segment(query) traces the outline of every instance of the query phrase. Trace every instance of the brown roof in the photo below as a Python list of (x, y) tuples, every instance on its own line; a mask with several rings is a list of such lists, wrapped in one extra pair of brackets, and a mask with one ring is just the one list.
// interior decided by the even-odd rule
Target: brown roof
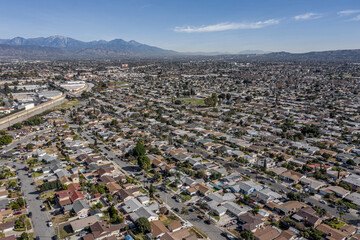
[(177, 229), (182, 227), (182, 225), (180, 221), (174, 221), (172, 222), (167, 226), (172, 232)]
[(275, 228), (271, 226), (267, 226), (264, 228), (258, 229), (254, 234), (255, 239), (260, 240), (270, 240), (274, 239), (280, 235), (280, 232)]
[(111, 183), (107, 183), (106, 186), (109, 190), (110, 193), (113, 193), (118, 191), (123, 188), (118, 184), (113, 182), (109, 182)]
[(341, 240), (346, 238), (347, 236), (347, 234), (342, 232), (339, 230), (333, 228), (328, 225), (324, 224), (320, 224), (316, 229), (322, 231), (326, 236), (327, 234), (327, 238), (330, 238), (336, 240)]
[(302, 208), (306, 206), (305, 204), (297, 201), (288, 201), (280, 205), (278, 205), (278, 207), (279, 209), (286, 213), (286, 211), (291, 212), (295, 212), (297, 210)]
[(1, 230), (10, 229), (8, 228), (14, 227), (14, 225), (15, 221), (11, 221), (4, 223), (0, 223), (0, 230)]
[(161, 221), (157, 220), (150, 222), (151, 226), (151, 233), (155, 238), (159, 236), (160, 234), (165, 233), (169, 231), (164, 225)]
[(106, 221), (104, 221), (98, 222), (100, 221), (96, 222), (90, 226), (91, 232), (95, 238), (95, 239), (101, 235), (105, 233), (110, 233), (114, 231), (118, 231), (119, 230), (125, 226), (125, 224), (114, 224), (108, 225)]
[(356, 231), (356, 230), (353, 226), (349, 225), (344, 225), (344, 226), (340, 228), (340, 230), (348, 234), (349, 235), (353, 235)]
[(101, 183), (105, 184), (111, 182), (116, 182), (114, 178), (110, 176), (104, 175), (105, 176), (101, 176), (100, 179)]
[(287, 178), (291, 179), (295, 181), (298, 181), (302, 176), (303, 178), (303, 174), (300, 173), (292, 170), (288, 170), (288, 171), (282, 173), (281, 175)]
[(314, 225), (316, 224), (321, 220), (320, 217), (316, 216), (316, 214), (314, 210), (310, 207), (305, 207), (297, 212), (296, 215), (297, 215), (303, 218), (305, 222), (312, 224), (310, 225)]
[(262, 216), (259, 214), (257, 214), (255, 215), (249, 212), (246, 213), (239, 216), (239, 220), (245, 224), (242, 225), (243, 229), (251, 231), (255, 229), (261, 224), (265, 221), (262, 220)]
[(283, 230), (279, 236), (274, 239), (276, 240), (288, 240), (292, 238), (296, 235), (295, 233), (289, 230), (285, 230), (284, 232)]
[(188, 229), (185, 228), (175, 232), (167, 232), (159, 239), (164, 240), (180, 240), (185, 239), (191, 236), (190, 231), (189, 233)]
[(127, 190), (123, 189), (120, 189), (117, 193), (119, 196), (121, 200), (123, 200), (130, 196), (133, 196), (133, 194)]

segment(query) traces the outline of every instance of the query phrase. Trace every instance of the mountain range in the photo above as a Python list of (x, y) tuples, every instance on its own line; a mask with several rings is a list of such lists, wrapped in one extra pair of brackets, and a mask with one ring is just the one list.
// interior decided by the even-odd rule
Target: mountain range
[(234, 54), (215, 52), (207, 53), (203, 52), (187, 53), (181, 53), (152, 46), (140, 43), (133, 40), (129, 41), (125, 41), (121, 39), (116, 39), (109, 41), (102, 40), (86, 42), (63, 36), (52, 36), (48, 37), (28, 38), (17, 37), (10, 39), (0, 39), (0, 59), (13, 58), (36, 59), (70, 59), (117, 58), (140, 57), (202, 57), (206, 58), (215, 57), (228, 57), (240, 60), (255, 61), (261, 60), (294, 61), (343, 61), (360, 62), (360, 49), (350, 50), (341, 50), (301, 53), (277, 52), (266, 52), (259, 50), (250, 50), (244, 51)]
[(96, 41), (86, 42), (62, 36), (49, 36), (51, 37), (28, 38), (16, 37), (12, 39), (0, 39), (0, 57), (8, 56), (9, 57), (52, 57), (56, 58), (67, 57), (83, 57), (87, 58), (98, 57), (110, 57), (133, 56), (167, 56), (177, 54), (175, 51), (166, 50), (144, 44), (139, 43), (133, 40), (129, 41), (125, 41), (121, 39), (116, 39), (109, 41), (102, 40)]

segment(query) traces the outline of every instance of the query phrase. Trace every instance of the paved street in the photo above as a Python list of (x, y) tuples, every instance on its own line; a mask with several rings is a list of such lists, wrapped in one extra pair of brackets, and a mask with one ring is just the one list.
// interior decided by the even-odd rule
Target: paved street
[(49, 214), (45, 211), (41, 211), (40, 205), (42, 205), (42, 201), (35, 198), (40, 195), (37, 192), (36, 186), (31, 184), (33, 181), (33, 179), (27, 176), (28, 172), (22, 169), (26, 166), (20, 163), (15, 163), (15, 164), (19, 170), (18, 173), (18, 177), (22, 184), (22, 190), (29, 206), (28, 210), (32, 213), (32, 224), (34, 228), (35, 236), (39, 236), (41, 240), (44, 239), (51, 239), (55, 234), (53, 227), (48, 227), (46, 222), (50, 220)]

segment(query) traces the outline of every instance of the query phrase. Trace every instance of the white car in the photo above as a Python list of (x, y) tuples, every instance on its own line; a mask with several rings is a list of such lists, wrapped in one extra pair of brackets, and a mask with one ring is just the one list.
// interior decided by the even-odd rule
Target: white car
[(53, 225), (51, 221), (50, 221), (47, 223), (48, 227), (52, 227)]

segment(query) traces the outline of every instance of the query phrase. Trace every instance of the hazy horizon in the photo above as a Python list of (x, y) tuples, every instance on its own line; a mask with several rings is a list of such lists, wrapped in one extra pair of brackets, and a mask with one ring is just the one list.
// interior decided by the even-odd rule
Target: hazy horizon
[(0, 39), (7, 39), (17, 37), (31, 38), (58, 35), (64, 36), (84, 41), (123, 39), (127, 41), (131, 40), (165, 49), (181, 52), (206, 52), (237, 53), (242, 51), (257, 50), (268, 52), (275, 52), (284, 51), (294, 53), (317, 51), (348, 49), (359, 49), (360, 32), (355, 30), (360, 28), (360, 2), (352, 0), (339, 1), (333, 0), (302, 1), (298, 0), (292, 1), (280, 0), (268, 1), (262, 0), (244, 1), (227, 0), (223, 1), (207, 0), (191, 1), (187, 0), (179, 2), (171, 1), (153, 1), (137, 0), (129, 2), (115, 1), (67, 1), (55, 2), (40, 0), (34, 1), (16, 0), (14, 1), (3, 1), (0, 11)]

